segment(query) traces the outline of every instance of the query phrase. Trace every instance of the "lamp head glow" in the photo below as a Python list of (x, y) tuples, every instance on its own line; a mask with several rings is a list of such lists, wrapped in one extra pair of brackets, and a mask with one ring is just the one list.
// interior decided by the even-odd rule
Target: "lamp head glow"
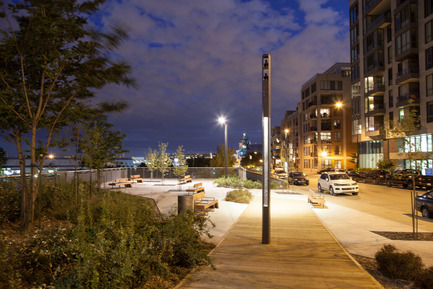
[(226, 118), (222, 116), (218, 118), (219, 123), (221, 124), (225, 124), (226, 122)]
[(289, 131), (289, 129), (285, 129), (285, 133), (288, 133)]
[(328, 152), (324, 151), (321, 153), (322, 157), (327, 157), (327, 153)]
[(336, 105), (337, 108), (341, 108), (343, 106), (342, 102), (337, 102)]

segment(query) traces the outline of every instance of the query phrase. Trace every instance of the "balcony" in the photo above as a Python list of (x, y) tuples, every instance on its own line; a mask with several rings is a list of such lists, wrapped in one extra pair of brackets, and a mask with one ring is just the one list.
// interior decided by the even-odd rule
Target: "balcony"
[(366, 113), (366, 117), (377, 116), (384, 115), (385, 113), (385, 107), (383, 103), (377, 103), (379, 104), (374, 104), (374, 106)]
[(390, 11), (385, 12), (387, 13), (382, 14), (375, 19), (367, 28), (367, 32), (364, 34), (368, 34), (372, 31), (376, 29), (380, 29), (385, 27), (391, 24), (392, 19)]
[(397, 73), (397, 78), (396, 80), (397, 84), (402, 85), (411, 82), (419, 82), (419, 71), (418, 67), (412, 67), (406, 69), (401, 72)]
[[(370, 2), (363, 5), (363, 10), (364, 14), (373, 15), (379, 15), (385, 13), (388, 9), (389, 11), (390, 4), (390, 0), (372, 0), (374, 1), (369, 1)], [(368, 1), (364, 1), (367, 2), (369, 2)]]
[(312, 106), (317, 106), (317, 101), (311, 101), (307, 103), (307, 108), (314, 107)]
[(408, 48), (402, 52), (401, 52), (398, 54), (396, 54), (395, 59), (398, 62), (400, 62), (406, 59), (411, 58), (417, 58), (418, 56), (419, 50), (415, 47), (417, 46), (416, 42), (413, 42), (410, 48)]
[(406, 106), (412, 104), (419, 104), (420, 102), (419, 93), (417, 92), (411, 92), (397, 97), (397, 101), (396, 106), (399, 107)]
[(384, 94), (385, 88), (385, 84), (383, 83), (376, 83), (372, 85), (371, 85), (368, 87), (366, 87), (366, 94), (370, 96), (381, 95), (379, 94)]

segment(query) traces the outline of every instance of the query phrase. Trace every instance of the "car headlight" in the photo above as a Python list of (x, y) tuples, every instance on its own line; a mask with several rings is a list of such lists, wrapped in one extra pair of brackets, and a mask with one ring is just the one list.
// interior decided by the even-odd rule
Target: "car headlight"
[(353, 186), (357, 186), (359, 184), (355, 183), (350, 184)]

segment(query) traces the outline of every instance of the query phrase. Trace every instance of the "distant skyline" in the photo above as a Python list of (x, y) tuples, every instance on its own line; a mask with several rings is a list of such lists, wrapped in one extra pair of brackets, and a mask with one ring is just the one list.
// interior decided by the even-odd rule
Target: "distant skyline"
[[(337, 62), (349, 62), (349, 37), (348, 0), (267, 0), (242, 1), (238, 0), (161, 0), (110, 0), (105, 3), (97, 14), (92, 17), (90, 23), (99, 29), (104, 29), (114, 24), (123, 26), (129, 32), (129, 39), (116, 51), (116, 55), (132, 65), (133, 75), (139, 85), (138, 89), (111, 85), (96, 93), (100, 100), (126, 100), (130, 105), (124, 112), (110, 115), (109, 120), (114, 124), (114, 128), (125, 133), (124, 148), (131, 151), (126, 156), (144, 156), (150, 148), (157, 148), (159, 142), (168, 142), (168, 151), (173, 152), (182, 144), (186, 153), (208, 153), (216, 151), (216, 146), (224, 143), (224, 129), (216, 119), (223, 114), (227, 119), (229, 147), (236, 149), (244, 131), (253, 143), (262, 143), (261, 112), (261, 58), (263, 53), (270, 53), (272, 62), (271, 87), (271, 111), (272, 126), (279, 126), (286, 110), (295, 110), (300, 97), (301, 85), (317, 73), (321, 73)], [(0, 145), (11, 157), (16, 155), (15, 147), (8, 144), (2, 139)]]

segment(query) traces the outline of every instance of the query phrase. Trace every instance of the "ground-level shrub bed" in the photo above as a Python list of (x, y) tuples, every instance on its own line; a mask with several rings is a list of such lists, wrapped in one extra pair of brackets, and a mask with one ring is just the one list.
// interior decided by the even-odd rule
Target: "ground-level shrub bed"
[(228, 192), (226, 195), (225, 201), (229, 201), (234, 202), (247, 204), (250, 203), (250, 202), (252, 198), (252, 193), (247, 190), (242, 189), (239, 189)]
[(67, 212), (65, 216), (75, 215), (75, 219), (60, 222), (53, 219), (48, 220), (45, 215), (43, 228), (26, 237), (13, 238), (4, 225), (0, 240), (0, 288), (33, 288), (54, 286), (56, 288), (171, 288), (194, 267), (201, 264), (210, 265), (212, 260), (207, 256), (213, 245), (201, 242), (201, 235), (207, 234), (206, 216), (195, 216), (192, 212), (164, 217), (158, 215), (150, 202), (145, 199), (116, 192), (106, 192), (90, 199), (82, 200), (77, 208), (78, 213)]
[(426, 268), (419, 256), (410, 251), (404, 252), (399, 251), (394, 245), (386, 244), (377, 252), (374, 259), (358, 256), (354, 256), (361, 265), (380, 282), (383, 284), (385, 288), (402, 288), (425, 289), (433, 289), (433, 266)]

